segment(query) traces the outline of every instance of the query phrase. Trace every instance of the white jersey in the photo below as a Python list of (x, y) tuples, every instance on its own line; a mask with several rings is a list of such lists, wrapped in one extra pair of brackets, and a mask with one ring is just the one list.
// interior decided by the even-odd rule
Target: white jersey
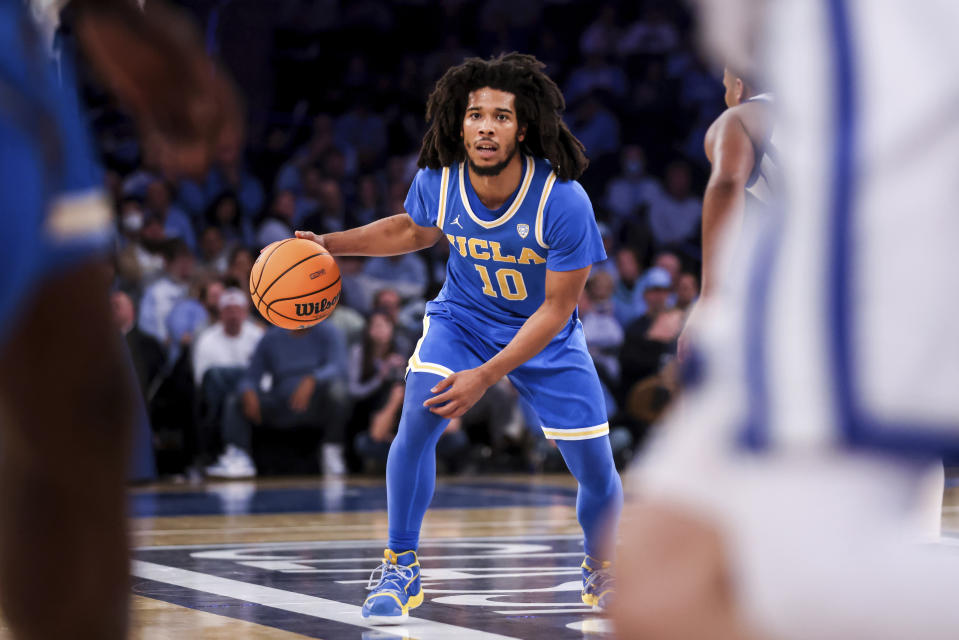
[[(767, 135), (755, 152), (754, 169), (747, 182), (746, 187), (747, 194), (763, 205), (772, 205), (780, 187), (779, 182), (778, 151), (776, 145), (777, 139), (775, 122), (773, 122)], [(762, 102), (767, 103), (774, 107), (773, 95), (769, 93), (762, 93), (747, 100), (744, 102)]]
[[(730, 283), (721, 306), (703, 314), (700, 348), (707, 376), (701, 392), (689, 394), (686, 411), (701, 412), (711, 438), (742, 441), (761, 448), (809, 450), (850, 443), (882, 446), (898, 450), (959, 451), (959, 343), (954, 329), (959, 305), (953, 289), (959, 278), (959, 214), (959, 113), (952, 96), (959, 96), (959, 77), (946, 64), (958, 51), (959, 3), (949, 0), (906, 3), (865, 0), (784, 0), (768, 5), (767, 79), (776, 97), (778, 120), (776, 138), (781, 174), (781, 214), (769, 216), (769, 224), (751, 225), (741, 242), (748, 254), (736, 263), (744, 266), (724, 277)], [(720, 415), (726, 429), (716, 429)]]

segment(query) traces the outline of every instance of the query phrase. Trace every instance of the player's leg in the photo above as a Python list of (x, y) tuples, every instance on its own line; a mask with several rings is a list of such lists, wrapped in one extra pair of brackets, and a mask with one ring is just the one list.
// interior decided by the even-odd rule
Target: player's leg
[(612, 558), (612, 545), (623, 500), (622, 486), (614, 461), (609, 441), (605, 401), (600, 382), (586, 347), (581, 327), (577, 327), (565, 340), (554, 341), (539, 354), (512, 373), (509, 377), (519, 392), (532, 406), (541, 421), (546, 437), (556, 441), (569, 469), (578, 482), (577, 517), (583, 529), (586, 557), (583, 563), (584, 580), (583, 601), (603, 608), (611, 601), (612, 586), (608, 571)]
[(906, 637), (953, 638), (959, 622), (952, 595), (959, 586), (959, 560), (945, 548), (923, 544), (929, 531), (917, 515), (928, 509), (925, 491), (930, 468), (917, 463), (873, 455), (837, 453), (814, 456), (765, 456), (725, 449), (709, 450), (698, 437), (682, 443), (665, 431), (654, 456), (639, 471), (635, 487), (642, 502), (629, 508), (621, 530), (623, 549), (618, 556), (618, 600), (613, 613), (623, 637), (677, 638), (700, 637), (735, 638), (853, 638), (890, 639)]
[(612, 592), (612, 582), (598, 570), (608, 569), (612, 563), (614, 539), (623, 502), (623, 495), (621, 481), (614, 464), (609, 438), (607, 434), (599, 437), (582, 440), (557, 440), (558, 447), (569, 469), (578, 482), (577, 503), (577, 518), (583, 530), (585, 558), (582, 566), (584, 578), (587, 582), (583, 597), (584, 602), (605, 609), (610, 603)]
[(396, 621), (406, 618), (409, 610), (421, 604), (423, 597), (419, 577), (419, 565), (416, 555), (422, 521), (434, 493), (436, 470), (436, 445), (448, 422), (427, 409), (422, 403), (434, 395), (430, 390), (439, 380), (455, 371), (477, 366), (483, 361), (477, 353), (478, 346), (469, 341), (452, 321), (442, 316), (430, 316), (424, 323), (424, 332), (410, 360), (401, 419), (387, 459), (387, 488), (389, 532), (389, 546), (385, 551), (381, 578), (364, 603), (362, 615), (373, 620)]
[(4, 614), (18, 639), (76, 638), (107, 639), (125, 636), (128, 584), (128, 543), (125, 524), (125, 487), (130, 425), (133, 411), (132, 387), (119, 336), (114, 332), (100, 267), (89, 266), (39, 287), (5, 343), (0, 360), (0, 405), (2, 409), (3, 444), (0, 448), (0, 578)]
[(437, 416), (423, 406), (423, 402), (433, 395), (430, 390), (441, 378), (435, 374), (413, 372), (408, 374), (402, 413), (396, 436), (392, 443), (387, 461), (387, 482), (389, 533), (389, 547), (397, 552), (417, 549), (422, 521), (434, 493), (436, 470), (436, 445), (449, 420)]

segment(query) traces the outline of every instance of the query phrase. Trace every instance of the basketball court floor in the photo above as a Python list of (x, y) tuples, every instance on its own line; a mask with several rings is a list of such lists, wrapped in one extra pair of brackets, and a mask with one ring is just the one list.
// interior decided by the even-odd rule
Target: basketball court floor
[[(139, 640), (237, 639), (418, 640), (565, 640), (612, 637), (606, 620), (580, 603), (581, 538), (575, 516), (575, 485), (568, 475), (441, 478), (425, 523), (421, 548), (425, 601), (404, 624), (392, 626), (367, 625), (359, 614), (370, 572), (380, 561), (386, 533), (385, 489), (381, 480), (301, 478), (142, 487), (131, 490), (132, 538), (133, 638)], [(943, 544), (959, 544), (959, 479), (951, 475), (946, 493)]]

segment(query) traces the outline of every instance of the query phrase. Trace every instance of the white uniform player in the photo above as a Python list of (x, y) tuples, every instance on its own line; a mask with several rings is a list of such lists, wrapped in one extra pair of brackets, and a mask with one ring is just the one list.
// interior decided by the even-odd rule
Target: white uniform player
[(754, 636), (790, 639), (959, 638), (959, 557), (940, 548), (915, 544), (929, 511), (923, 488), (941, 456), (959, 452), (959, 343), (952, 328), (958, 305), (951, 289), (958, 280), (959, 196), (959, 77), (948, 66), (958, 50), (959, 2), (934, 0), (907, 3), (869, 0), (781, 0), (766, 7), (765, 62), (778, 109), (777, 138), (781, 164), (781, 211), (760, 224), (745, 226), (730, 271), (723, 275), (724, 293), (701, 318), (689, 389), (638, 465), (632, 485), (648, 502), (689, 514), (721, 539), (728, 584), (742, 621)]

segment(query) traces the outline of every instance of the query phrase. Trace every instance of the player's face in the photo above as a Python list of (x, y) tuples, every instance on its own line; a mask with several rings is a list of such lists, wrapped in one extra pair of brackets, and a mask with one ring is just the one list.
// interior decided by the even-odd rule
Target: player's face
[(525, 129), (518, 124), (515, 108), (515, 96), (511, 93), (486, 87), (470, 92), (463, 124), (462, 136), (471, 169), (478, 175), (498, 175), (516, 156), (518, 145), (525, 137)]
[(730, 108), (741, 103), (743, 94), (743, 85), (741, 80), (730, 72), (729, 69), (724, 69), (723, 82), (725, 89), (725, 104)]

